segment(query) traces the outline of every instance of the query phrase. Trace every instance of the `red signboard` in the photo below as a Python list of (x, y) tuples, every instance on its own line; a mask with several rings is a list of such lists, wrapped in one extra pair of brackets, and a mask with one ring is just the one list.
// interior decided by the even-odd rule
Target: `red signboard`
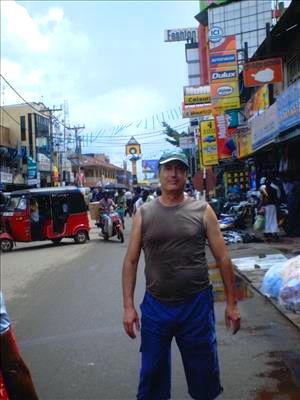
[(261, 86), (265, 84), (269, 84), (277, 82), (281, 82), (283, 80), (282, 65), (282, 58), (271, 58), (273, 59), (268, 59), (257, 61), (251, 62), (244, 64), (243, 77), (244, 75), (244, 83), (245, 87)]
[(232, 129), (228, 129), (228, 121), (227, 116), (223, 114), (224, 115), (218, 115), (214, 117), (215, 121), (217, 141), (218, 155), (218, 159), (220, 160), (224, 159), (229, 158), (233, 155), (232, 154), (236, 147), (235, 142), (232, 136)]

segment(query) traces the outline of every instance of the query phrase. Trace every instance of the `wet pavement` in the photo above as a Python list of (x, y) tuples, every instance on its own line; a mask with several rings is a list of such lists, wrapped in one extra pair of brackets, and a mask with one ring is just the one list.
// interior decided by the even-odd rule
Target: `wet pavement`
[[(265, 359), (265, 370), (255, 374), (255, 377), (263, 381), (263, 388), (251, 392), (247, 398), (255, 400), (300, 400), (300, 348), (293, 351), (289, 350), (285, 351), (271, 351), (258, 354), (254, 357)], [(213, 284), (215, 301), (222, 304), (225, 299), (225, 295), (220, 273), (218, 269), (211, 267), (209, 271), (211, 280)], [(276, 324), (266, 320), (265, 323), (247, 326), (247, 331), (250, 336), (268, 338), (273, 329), (277, 329)], [(236, 279), (237, 293), (239, 302), (246, 300), (249, 302), (254, 297), (254, 293), (249, 284), (241, 276), (236, 275)], [(227, 399), (227, 397), (220, 396), (223, 400)], [(241, 310), (244, 306), (240, 303)], [(242, 317), (242, 328), (244, 322)]]
[(268, 354), (269, 360), (267, 364), (270, 369), (269, 371), (256, 375), (262, 378), (268, 378), (275, 382), (276, 388), (270, 391), (264, 390), (257, 394), (255, 399), (260, 400), (300, 400), (300, 353), (296, 352), (271, 352)]

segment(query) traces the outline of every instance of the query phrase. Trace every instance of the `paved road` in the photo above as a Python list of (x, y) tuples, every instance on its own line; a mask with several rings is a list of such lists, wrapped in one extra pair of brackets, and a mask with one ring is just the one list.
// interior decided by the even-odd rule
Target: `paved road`
[[(1, 255), (1, 281), (22, 353), (29, 365), (41, 399), (46, 400), (97, 400), (123, 400), (135, 398), (139, 361), (139, 339), (132, 341), (124, 335), (122, 325), (121, 288), (121, 261), (125, 253), (129, 233), (127, 228), (124, 245), (116, 241), (104, 242), (93, 230), (90, 242), (84, 245), (74, 245), (72, 241), (66, 241), (56, 247), (51, 244), (19, 245), (12, 253)], [(300, 399), (300, 333), (267, 302), (259, 294), (240, 302), (243, 322), (243, 329), (234, 337), (225, 328), (223, 319), (224, 303), (216, 303), (217, 327), (222, 378), (225, 391), (219, 398), (228, 400), (277, 399)], [(188, 399), (181, 361), (177, 350), (174, 345), (172, 400)], [(143, 298), (143, 260), (139, 270), (136, 299), (137, 305)]]

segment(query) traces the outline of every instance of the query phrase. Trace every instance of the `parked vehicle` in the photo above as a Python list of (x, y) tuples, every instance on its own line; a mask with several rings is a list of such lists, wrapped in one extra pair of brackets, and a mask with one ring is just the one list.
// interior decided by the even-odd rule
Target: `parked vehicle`
[(219, 217), (219, 221), (220, 229), (223, 230), (231, 229), (235, 228), (240, 229), (246, 229), (246, 222), (250, 215), (251, 204), (247, 201), (241, 201), (240, 203), (232, 205), (227, 210), (228, 204), (223, 205), (227, 211), (226, 213), (221, 213)]
[(104, 238), (104, 240), (108, 241), (110, 237), (117, 236), (117, 237), (123, 244), (124, 240), (124, 236), (122, 226), (122, 222), (118, 212), (114, 211), (110, 211), (109, 213), (101, 213), (99, 222), (96, 225), (101, 229), (101, 233)]
[(83, 196), (80, 190), (75, 187), (49, 187), (51, 188), (30, 189), (11, 192), (9, 200), (5, 210), (1, 216), (1, 223), (0, 242), (2, 251), (10, 251), (17, 242), (28, 242), (46, 240), (50, 240), (55, 244), (59, 243), (63, 238), (73, 238), (76, 243), (85, 243), (89, 236), (89, 232), (90, 228), (88, 214)]

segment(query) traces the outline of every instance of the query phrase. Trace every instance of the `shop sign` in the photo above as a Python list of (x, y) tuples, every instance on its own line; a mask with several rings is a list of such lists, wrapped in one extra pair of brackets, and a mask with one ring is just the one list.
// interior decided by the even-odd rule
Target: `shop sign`
[(198, 86), (186, 86), (183, 88), (184, 96), (184, 104), (187, 105), (202, 104), (206, 104), (211, 102), (210, 90), (210, 86), (208, 85), (202, 86), (196, 85)]
[(225, 114), (227, 118), (228, 126), (228, 128), (236, 128), (239, 124), (239, 114), (237, 110), (229, 110), (225, 112)]
[(252, 142), (253, 150), (256, 150), (272, 142), (277, 135), (278, 137), (279, 131), (279, 122), (277, 110), (277, 102), (271, 106), (262, 114), (254, 118), (250, 121), (250, 125), (252, 137)]
[(215, 121), (217, 141), (218, 155), (218, 159), (226, 159), (231, 158), (233, 152), (236, 148), (235, 143), (232, 137), (230, 137), (228, 127), (228, 123), (226, 115), (218, 115), (214, 117)]
[(287, 88), (287, 90), (282, 93), (276, 101), (277, 105), (278, 114), (279, 122), (279, 128), (281, 132), (300, 123), (300, 82), (299, 80)]
[(179, 142), (180, 148), (184, 149), (182, 150), (186, 150), (193, 149), (195, 147), (195, 143), (194, 138), (193, 136), (187, 136), (179, 138)]
[(40, 184), (39, 180), (37, 178), (29, 179), (28, 177), (27, 182), (27, 184), (31, 186), (36, 186)]
[(237, 135), (237, 154), (238, 158), (242, 158), (252, 154), (252, 138), (251, 131), (247, 128), (243, 131), (239, 131)]
[(237, 97), (239, 96), (239, 90), (238, 81), (229, 81), (227, 82), (215, 82), (211, 84), (211, 97), (214, 98)]
[(260, 114), (269, 107), (269, 92), (268, 85), (263, 85), (265, 86), (260, 87), (256, 92), (246, 104), (244, 112), (247, 119), (253, 118), (252, 117)]
[(184, 104), (187, 105), (206, 104), (211, 102), (211, 99), (210, 94), (200, 94), (198, 95), (194, 95), (184, 96)]
[(236, 54), (234, 53), (226, 53), (224, 52), (220, 54), (211, 54), (210, 57), (210, 65), (215, 67), (218, 66), (218, 67), (230, 65), (235, 65), (237, 61), (236, 58)]
[(228, 66), (234, 66), (237, 70), (237, 63), (236, 42), (235, 35), (231, 35), (226, 37), (222, 43), (212, 48), (212, 46), (210, 43), (209, 55), (209, 59), (210, 69), (227, 68), (228, 70)]
[(224, 113), (225, 111), (240, 108), (240, 98), (238, 97), (227, 97), (223, 98), (216, 98), (212, 99), (212, 104), (213, 114), (215, 115), (220, 113)]
[(3, 183), (13, 183), (13, 177), (12, 173), (4, 172), (5, 171), (0, 171), (0, 182)]
[(182, 112), (182, 118), (201, 117), (199, 116), (211, 115), (212, 113), (212, 106), (211, 104), (207, 105), (207, 104), (202, 106), (200, 105), (195, 105), (187, 106), (183, 105)]
[(218, 81), (216, 82), (232, 80), (237, 80), (238, 78), (238, 73), (237, 69), (233, 68), (229, 69), (217, 69), (219, 70), (214, 69), (210, 69), (210, 78), (211, 82)]
[(41, 153), (38, 153), (37, 156), (38, 156), (39, 170), (40, 171), (49, 171), (49, 173), (51, 169), (50, 166), (50, 159), (45, 155)]
[(200, 148), (202, 164), (204, 166), (210, 166), (218, 164), (218, 160), (217, 141), (215, 123), (213, 119), (208, 121), (200, 121)]
[(164, 41), (167, 42), (173, 42), (182, 41), (193, 40), (194, 44), (198, 42), (198, 29), (197, 27), (193, 27), (191, 28), (181, 28), (169, 29), (164, 31)]
[(282, 58), (273, 58), (257, 61), (255, 61), (244, 64), (243, 71), (244, 83), (245, 87), (249, 87), (260, 86), (265, 84), (269, 84), (277, 82), (282, 82), (283, 78), (282, 65)]
[(27, 157), (27, 176), (28, 180), (36, 179), (37, 177), (37, 162), (32, 158), (31, 157)]
[(223, 37), (223, 31), (221, 27), (217, 26), (213, 26), (209, 29), (208, 34), (208, 40), (213, 43), (217, 43), (221, 41)]

